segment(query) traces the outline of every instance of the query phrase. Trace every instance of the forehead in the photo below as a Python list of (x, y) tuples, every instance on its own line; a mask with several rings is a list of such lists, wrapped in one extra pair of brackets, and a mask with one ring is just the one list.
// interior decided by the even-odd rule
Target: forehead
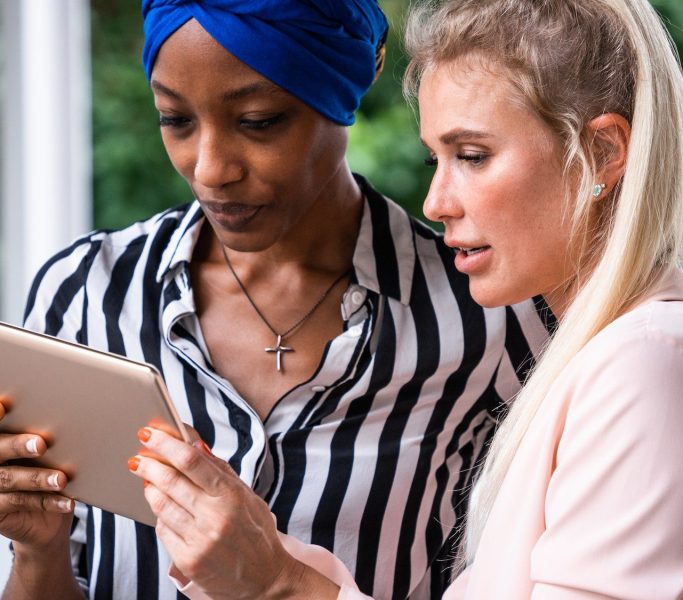
[(460, 128), (479, 131), (520, 130), (529, 126), (538, 127), (548, 132), (548, 128), (536, 111), (512, 81), (512, 74), (503, 66), (480, 57), (466, 56), (449, 61), (437, 63), (426, 70), (421, 80), (418, 95), (420, 114), (420, 127), (422, 135), (429, 143), (429, 137), (442, 135), (444, 128)]
[(521, 93), (512, 82), (512, 74), (503, 66), (481, 57), (466, 55), (452, 60), (435, 63), (427, 69), (421, 79), (418, 96), (420, 103), (431, 101), (435, 99), (443, 101), (450, 97), (456, 97), (461, 101), (467, 100), (472, 101), (475, 105), (485, 101), (489, 103), (496, 104), (503, 102), (517, 105), (521, 108), (528, 108), (528, 103)]

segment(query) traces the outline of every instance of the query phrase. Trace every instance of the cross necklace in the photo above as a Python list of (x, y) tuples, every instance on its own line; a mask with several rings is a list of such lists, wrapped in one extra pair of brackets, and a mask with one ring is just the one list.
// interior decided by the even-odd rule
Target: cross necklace
[(312, 316), (335, 286), (344, 278), (348, 275), (350, 271), (346, 271), (339, 276), (324, 292), (310, 310), (293, 325), (285, 331), (281, 333), (275, 330), (248, 292), (245, 285), (238, 276), (226, 252), (225, 248), (221, 243), (221, 248), (226, 263), (240, 288), (259, 317), (276, 337), (275, 345), (264, 349), (266, 353), (274, 353), (276, 356), (276, 368), (278, 372), (284, 373), (284, 367), (282, 359), (282, 354), (295, 351), (292, 347), (283, 345), (284, 339), (296, 331)]

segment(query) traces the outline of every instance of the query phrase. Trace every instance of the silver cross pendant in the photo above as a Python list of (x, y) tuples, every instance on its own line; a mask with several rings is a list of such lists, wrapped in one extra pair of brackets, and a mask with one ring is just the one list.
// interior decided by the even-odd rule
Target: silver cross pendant
[(275, 347), (265, 348), (265, 352), (270, 353), (276, 353), (276, 364), (278, 372), (283, 372), (282, 359), (282, 354), (288, 352), (294, 352), (293, 348), (290, 347), (286, 347), (281, 344), (282, 340), (282, 336), (277, 334), (277, 339)]

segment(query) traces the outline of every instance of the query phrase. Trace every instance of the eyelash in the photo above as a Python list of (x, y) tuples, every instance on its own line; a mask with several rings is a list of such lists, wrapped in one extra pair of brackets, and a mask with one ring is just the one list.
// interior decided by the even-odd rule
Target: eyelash
[(479, 166), (483, 163), (487, 156), (482, 153), (467, 153), (456, 156), (460, 160), (466, 161), (475, 166)]
[(159, 125), (162, 127), (166, 127), (179, 128), (188, 124), (189, 123), (189, 119), (181, 117), (171, 117), (160, 115), (159, 120)]
[[(278, 124), (284, 119), (284, 115), (280, 114), (266, 119), (258, 120), (243, 119), (240, 121), (240, 125), (245, 128), (250, 130), (259, 131), (265, 130)], [(180, 128), (190, 123), (190, 120), (183, 117), (172, 117), (161, 115), (159, 118), (159, 125), (163, 127)]]
[[(480, 166), (487, 157), (487, 155), (480, 153), (462, 154), (457, 155), (457, 159), (471, 163), (474, 166)], [(438, 166), (438, 159), (431, 157), (424, 159), (425, 165), (429, 167), (434, 167)]]
[(250, 130), (261, 131), (273, 127), (281, 122), (284, 118), (284, 114), (279, 114), (272, 117), (266, 119), (258, 120), (243, 119), (240, 121), (240, 125), (245, 128)]

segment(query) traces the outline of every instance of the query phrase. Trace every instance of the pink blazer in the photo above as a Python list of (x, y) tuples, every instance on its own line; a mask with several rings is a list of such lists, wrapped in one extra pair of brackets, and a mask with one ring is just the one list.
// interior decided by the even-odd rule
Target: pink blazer
[[(600, 332), (568, 365), (552, 387), (522, 443), (496, 499), (473, 564), (448, 589), (442, 600), (683, 600), (683, 274), (675, 270), (653, 296)], [(326, 574), (342, 586), (338, 600), (357, 600), (368, 598), (358, 591), (335, 557), (324, 550), (296, 543), (296, 557)]]
[(683, 598), (683, 274), (674, 272), (650, 299), (611, 324), (591, 340), (559, 376), (524, 439), (499, 492), (466, 581), (457, 579), (445, 597), (451, 600), (608, 600), (675, 600)]

